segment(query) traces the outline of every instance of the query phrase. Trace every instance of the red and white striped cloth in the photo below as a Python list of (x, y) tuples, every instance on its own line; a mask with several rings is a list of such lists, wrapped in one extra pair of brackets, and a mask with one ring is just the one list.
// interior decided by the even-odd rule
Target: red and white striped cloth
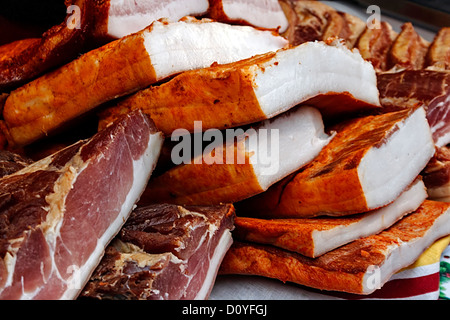
[[(404, 269), (397, 273), (380, 289), (369, 295), (359, 295), (321, 291), (289, 283), (283, 283), (277, 280), (260, 277), (244, 276), (219, 276), (209, 299), (216, 300), (233, 300), (238, 299), (261, 300), (300, 300), (307, 299), (316, 300), (320, 299), (324, 300), (337, 299), (369, 299), (436, 300), (440, 298), (440, 292), (445, 286), (440, 280), (440, 265), (444, 250), (448, 250), (450, 256), (450, 235), (437, 241), (424, 252), (414, 264)], [(450, 294), (450, 280), (448, 284)]]

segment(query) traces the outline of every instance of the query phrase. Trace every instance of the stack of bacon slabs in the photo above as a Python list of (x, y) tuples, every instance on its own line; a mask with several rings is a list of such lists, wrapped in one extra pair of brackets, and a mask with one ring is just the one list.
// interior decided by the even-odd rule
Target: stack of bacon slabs
[[(385, 284), (395, 272), (410, 265), (436, 240), (450, 233), (449, 189), (450, 98), (449, 79), (449, 28), (442, 28), (433, 41), (425, 41), (408, 22), (397, 33), (386, 21), (371, 29), (363, 20), (317, 1), (283, 0), (201, 0), (91, 1), (75, 0), (66, 2), (81, 8), (80, 28), (65, 28), (70, 19), (52, 29), (40, 39), (28, 39), (0, 47), (0, 108), (0, 144), (19, 151), (82, 122), (88, 114), (100, 112), (99, 134), (34, 163), (4, 152), (0, 157), (0, 167), (3, 171), (3, 231), (6, 235), (0, 270), (1, 298), (76, 298), (88, 280), (83, 295), (97, 298), (164, 299), (207, 299), (220, 264), (222, 274), (260, 275), (319, 289), (368, 295)], [(152, 174), (163, 148), (163, 137), (184, 140), (173, 151), (196, 151), (187, 158), (156, 174)], [(23, 215), (22, 207), (31, 205), (38, 214), (35, 227), (10, 221), (10, 205)], [(36, 245), (50, 248), (42, 260), (33, 257)], [(45, 187), (44, 193), (22, 192), (21, 182), (36, 188)], [(51, 176), (53, 180), (34, 184), (30, 176)], [(72, 270), (79, 271), (81, 283), (74, 289)], [(234, 133), (230, 139), (222, 139), (230, 127)], [(92, 226), (99, 232), (94, 236), (86, 235)], [(200, 135), (205, 139), (197, 150), (196, 140)], [(93, 40), (101, 47), (85, 48)], [(96, 216), (105, 211), (111, 220)], [(173, 287), (173, 282), (184, 283), (183, 288)], [(91, 159), (108, 162), (102, 166)]]
[(450, 143), (450, 91), (449, 82), (450, 56), (450, 27), (442, 27), (431, 42), (424, 39), (414, 28), (413, 24), (409, 22), (403, 24), (398, 32), (394, 31), (392, 26), (387, 21), (373, 21), (374, 25), (368, 25), (360, 19), (347, 13), (337, 11), (333, 8), (318, 1), (307, 1), (281, 0), (282, 5), (290, 22), (290, 26), (284, 35), (292, 44), (321, 40), (325, 41), (331, 37), (337, 37), (344, 40), (348, 47), (358, 49), (364, 59), (372, 63), (377, 73), (378, 85), (380, 92), (381, 112), (387, 112), (423, 105), (426, 111), (437, 147), (441, 147)]
[[(237, 204), (237, 212), (235, 236), (239, 240), (232, 247), (225, 258), (221, 270), (221, 274), (244, 274), (265, 276), (324, 290), (340, 291), (368, 295), (384, 285), (394, 273), (414, 262), (429, 245), (450, 232), (446, 222), (450, 214), (450, 205), (425, 199), (429, 196), (419, 175), (434, 154), (435, 147), (424, 109), (417, 108), (351, 120), (335, 126), (336, 136), (309, 165), (273, 186), (267, 191)], [(374, 269), (378, 272), (377, 286), (371, 284)]]

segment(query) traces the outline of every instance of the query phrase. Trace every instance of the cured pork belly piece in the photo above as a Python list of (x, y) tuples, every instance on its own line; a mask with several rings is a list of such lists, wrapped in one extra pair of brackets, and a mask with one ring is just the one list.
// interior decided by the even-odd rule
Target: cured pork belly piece
[[(438, 147), (444, 146), (450, 143), (450, 73), (431, 70), (405, 70), (405, 71), (394, 73), (384, 73), (378, 74), (377, 81), (380, 94), (380, 100), (383, 107), (383, 111), (390, 111), (413, 107), (419, 104), (423, 104), (427, 111), (427, 116), (432, 132), (435, 143)], [(422, 80), (427, 78), (427, 81)]]
[(429, 48), (426, 58), (427, 67), (437, 70), (450, 70), (450, 27), (440, 29), (435, 37)]
[(328, 24), (322, 36), (322, 40), (326, 40), (330, 38), (334, 38), (336, 37), (345, 40), (346, 45), (350, 48), (353, 48), (355, 44), (359, 37), (366, 27), (366, 23), (360, 19), (347, 13), (343, 12), (335, 11), (331, 11), (328, 16)]
[(67, 5), (75, 5), (80, 9), (78, 25), (71, 26), (73, 13), (68, 14), (64, 22), (59, 25), (53, 27), (44, 33), (41, 38), (37, 38), (20, 40), (14, 42), (0, 47), (0, 92), (10, 91), (52, 69), (70, 61), (76, 57), (84, 47), (90, 24), (92, 17), (92, 1), (86, 0), (77, 0), (73, 1), (67, 1)]
[(402, 30), (394, 41), (390, 49), (388, 56), (388, 69), (392, 68), (418, 70), (423, 69), (425, 65), (425, 59), (430, 43), (421, 37), (414, 29), (413, 25), (409, 21), (401, 26)]
[(281, 0), (280, 2), (287, 17), (289, 22), (289, 27), (283, 35), (289, 40), (292, 45), (297, 45), (308, 41), (325, 40), (337, 37), (344, 40), (349, 48), (353, 48), (358, 38), (366, 27), (366, 23), (360, 19), (347, 13), (338, 11), (331, 7), (318, 1), (309, 1)]
[(172, 23), (158, 21), (142, 31), (120, 39), (85, 54), (79, 58), (55, 71), (39, 78), (12, 92), (6, 101), (3, 113), (12, 140), (10, 143), (17, 145), (26, 145), (46, 135), (63, 124), (110, 100), (135, 92), (163, 79), (183, 71), (206, 67), (214, 63), (228, 63), (248, 58), (254, 55), (278, 50), (288, 44), (285, 39), (269, 31), (262, 31), (246, 26), (233, 26), (206, 20), (188, 20)]
[(435, 155), (424, 170), (423, 175), (424, 181), (427, 187), (427, 191), (431, 200), (450, 202), (450, 147), (443, 147), (438, 149)]
[(355, 47), (359, 50), (364, 59), (371, 62), (377, 72), (385, 71), (388, 69), (387, 64), (387, 59), (389, 51), (394, 41), (398, 35), (392, 28), (392, 27), (389, 23), (382, 21), (380, 24), (380, 28), (366, 28), (359, 38)]
[(23, 169), (0, 179), (0, 299), (34, 299), (38, 300), (61, 299), (73, 299), (77, 296), (98, 264), (109, 241), (118, 233), (140, 196), (149, 178), (158, 158), (163, 138), (146, 116), (139, 111), (135, 111), (88, 140), (79, 142)]
[(232, 235), (239, 240), (272, 245), (310, 257), (317, 257), (352, 241), (381, 232), (408, 214), (417, 210), (427, 197), (426, 189), (422, 180), (416, 180), (416, 182), (397, 199), (391, 204), (380, 209), (365, 213), (342, 218), (320, 218), (298, 219), (279, 219), (267, 220), (255, 218), (237, 217), (235, 221), (235, 230)]
[(283, 35), (288, 39), (291, 45), (296, 45), (311, 41), (321, 40), (326, 28), (328, 25), (328, 18), (331, 12), (335, 11), (333, 8), (318, 1), (306, 1), (284, 0), (280, 0), (280, 3), (289, 21), (289, 27)]
[(371, 293), (385, 284), (393, 274), (410, 265), (432, 244), (438, 239), (450, 233), (450, 204), (426, 200), (417, 211), (405, 217), (388, 229), (378, 234), (360, 239), (327, 253), (317, 258), (309, 258), (296, 253), (273, 247), (235, 241), (225, 257), (218, 274), (235, 274), (256, 275), (278, 279), (284, 282), (291, 282), (323, 290), (338, 291), (366, 295)]
[(210, 0), (209, 16), (213, 19), (222, 22), (247, 24), (256, 27), (266, 29), (277, 29), (281, 33), (288, 29), (289, 23), (278, 1), (279, 0)]
[(417, 177), (434, 154), (435, 148), (424, 109), (420, 107), (391, 113), (354, 119), (340, 124), (335, 127), (337, 134), (312, 162), (303, 169), (289, 176), (273, 186), (268, 191), (244, 201), (237, 207), (248, 214), (254, 213), (260, 218), (306, 218), (323, 215), (340, 216), (365, 212), (377, 209), (392, 203)]
[(18, 154), (5, 150), (0, 150), (0, 178), (5, 176), (16, 172), (26, 167), (32, 163), (32, 160)]
[(153, 22), (163, 18), (173, 22), (177, 21), (186, 16), (198, 16), (203, 15), (208, 11), (209, 5), (208, 0), (142, 0), (138, 1), (126, 0), (108, 0), (106, 1), (96, 2), (96, 13), (95, 26), (93, 29), (95, 39), (117, 39), (139, 31), (147, 27)]
[(331, 139), (329, 135), (325, 134), (321, 114), (317, 109), (307, 106), (294, 109), (271, 120), (267, 120), (255, 129), (249, 129), (245, 132), (241, 128), (241, 133), (235, 141), (234, 137), (228, 138), (224, 144), (215, 142), (208, 146), (202, 154), (195, 156), (191, 163), (182, 164), (171, 169), (150, 181), (141, 199), (140, 204), (161, 203), (169, 203), (191, 205), (214, 205), (222, 203), (232, 203), (252, 196), (265, 190), (271, 185), (310, 162)]
[(363, 60), (359, 54), (351, 51), (340, 44), (328, 45), (323, 42), (310, 42), (295, 47), (261, 55), (242, 61), (182, 73), (166, 83), (145, 89), (105, 110), (101, 114), (100, 128), (105, 127), (117, 117), (134, 109), (140, 109), (151, 116), (159, 130), (169, 137), (175, 129), (184, 128), (193, 133), (195, 121), (202, 121), (203, 131), (212, 128), (222, 129), (244, 125), (271, 118), (301, 103), (312, 105), (320, 110), (324, 116), (331, 117), (379, 108), (379, 96), (375, 71), (369, 63)]
[(234, 209), (233, 205), (225, 205), (206, 207), (183, 207), (175, 205), (162, 204), (136, 208), (117, 237), (107, 249), (105, 255), (86, 286), (82, 292), (81, 297), (85, 297), (101, 299), (154, 300), (203, 300), (208, 298), (216, 278), (217, 273), (224, 256), (232, 243), (231, 231), (233, 227)]

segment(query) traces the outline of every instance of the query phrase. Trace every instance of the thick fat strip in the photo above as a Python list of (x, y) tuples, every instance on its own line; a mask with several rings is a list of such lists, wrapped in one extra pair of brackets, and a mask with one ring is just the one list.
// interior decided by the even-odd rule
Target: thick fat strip
[(323, 215), (340, 216), (365, 212), (383, 207), (392, 202), (413, 182), (434, 154), (435, 148), (424, 109), (420, 107), (391, 113), (354, 119), (336, 126), (337, 135), (310, 164), (300, 171), (289, 176), (273, 186), (263, 193), (242, 202), (238, 207), (249, 214), (254, 213), (259, 217), (282, 218), (302, 218)]
[(289, 23), (278, 1), (279, 0), (209, 0), (210, 4), (209, 12), (208, 13), (211, 18), (218, 21), (230, 23), (244, 23), (255, 27), (267, 29), (277, 29), (281, 33), (288, 29)]
[(219, 266), (226, 252), (232, 244), (231, 230), (233, 229), (234, 209), (233, 205), (225, 205), (205, 207), (183, 207), (175, 205), (162, 204), (136, 208), (115, 240), (107, 249), (106, 255), (102, 260), (82, 293), (82, 297), (87, 297), (101, 299), (138, 299), (145, 300), (162, 299), (166, 300), (193, 299), (203, 300), (208, 298), (216, 277)]
[[(143, 204), (167, 202), (171, 203), (194, 205), (211, 205), (223, 203), (230, 203), (250, 197), (265, 190), (271, 185), (310, 162), (331, 139), (324, 131), (321, 115), (317, 109), (306, 106), (294, 109), (271, 120), (267, 120), (255, 129), (250, 129), (237, 137), (237, 142), (231, 139), (222, 144), (217, 142), (221, 135), (217, 138), (215, 143), (207, 147), (202, 155), (196, 156), (191, 163), (182, 164), (151, 180), (139, 202)], [(186, 147), (191, 148), (190, 142)]]
[(436, 70), (450, 70), (450, 27), (444, 27), (438, 32), (430, 46), (426, 57), (426, 61), (427, 67)]
[(388, 53), (394, 41), (398, 35), (392, 28), (390, 24), (382, 20), (378, 28), (366, 28), (361, 35), (357, 42), (355, 47), (359, 50), (363, 58), (372, 63), (377, 72), (388, 70), (387, 61)]
[(84, 54), (79, 58), (55, 71), (39, 78), (12, 92), (6, 101), (3, 114), (12, 139), (11, 144), (26, 145), (42, 137), (63, 124), (110, 100), (142, 89), (158, 81), (183, 71), (210, 66), (213, 62), (228, 63), (244, 59), (255, 55), (277, 50), (288, 44), (285, 39), (268, 31), (262, 31), (246, 26), (233, 26), (206, 20), (187, 19), (183, 21), (171, 23), (158, 21), (141, 31)]
[(409, 21), (400, 27), (402, 29), (393, 43), (388, 54), (388, 69), (395, 68), (417, 70), (424, 68), (425, 64), (425, 59), (430, 43), (421, 37), (414, 29), (413, 25)]
[(186, 16), (192, 16), (203, 15), (208, 11), (209, 5), (208, 0), (146, 0), (140, 1), (124, 0), (108, 0), (106, 1), (96, 2), (96, 15), (95, 26), (93, 30), (96, 39), (112, 38), (117, 39), (139, 31), (150, 25), (154, 21), (165, 18), (173, 22), (177, 21)]
[(450, 233), (450, 204), (426, 200), (416, 212), (407, 216), (388, 229), (379, 234), (360, 239), (325, 254), (317, 258), (309, 258), (296, 253), (269, 246), (235, 242), (226, 255), (220, 269), (219, 274), (235, 274), (258, 275), (278, 279), (284, 282), (292, 282), (322, 290), (337, 291), (367, 295), (384, 285), (394, 273), (410, 265), (432, 244), (438, 239)]
[(235, 230), (232, 235), (240, 240), (272, 245), (310, 257), (317, 257), (352, 241), (381, 232), (396, 222), (407, 214), (417, 210), (427, 197), (426, 189), (422, 180), (417, 180), (413, 185), (391, 204), (383, 208), (366, 213), (340, 218), (278, 219), (268, 220), (255, 218), (237, 217), (235, 221)]
[(0, 299), (72, 299), (76, 297), (102, 257), (105, 247), (120, 229), (142, 192), (157, 161), (163, 140), (162, 134), (158, 132), (148, 118), (139, 111), (135, 111), (88, 140), (79, 142), (23, 169), (0, 179), (1, 200), (0, 219)]
[(450, 147), (443, 147), (438, 149), (435, 155), (424, 170), (422, 174), (425, 183), (427, 188), (427, 191), (431, 200), (450, 202)]
[(193, 133), (195, 121), (202, 121), (203, 131), (211, 128), (224, 129), (261, 121), (275, 116), (301, 103), (312, 105), (318, 108), (324, 116), (330, 117), (359, 112), (363, 110), (375, 110), (379, 108), (379, 96), (375, 71), (369, 63), (363, 60), (359, 54), (351, 51), (339, 43), (328, 45), (323, 42), (311, 42), (287, 49), (281, 49), (274, 53), (269, 53), (238, 62), (185, 72), (163, 84), (145, 89), (101, 112), (100, 128), (104, 128), (120, 115), (134, 109), (141, 109), (153, 119), (158, 128), (168, 137), (175, 129), (184, 128)]

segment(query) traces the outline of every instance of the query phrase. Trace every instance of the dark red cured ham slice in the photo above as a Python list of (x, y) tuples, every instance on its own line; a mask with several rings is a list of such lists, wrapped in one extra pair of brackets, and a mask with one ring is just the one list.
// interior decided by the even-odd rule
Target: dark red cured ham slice
[(234, 207), (230, 205), (181, 207), (176, 205), (162, 204), (137, 208), (133, 212), (117, 237), (107, 249), (106, 254), (83, 291), (81, 296), (85, 298), (108, 299), (150, 300), (159, 299), (169, 300), (190, 299), (207, 299), (214, 283), (221, 261), (232, 243), (231, 231), (233, 227), (234, 215)]
[(5, 150), (0, 150), (0, 178), (18, 171), (24, 168), (29, 165), (33, 162), (32, 160), (15, 153)]
[(162, 143), (162, 134), (156, 131), (153, 123), (140, 112), (133, 112), (126, 116), (88, 140), (79, 142), (16, 172), (0, 179), (0, 299), (71, 299), (76, 297), (102, 257), (105, 247), (120, 229), (142, 192), (157, 161)]
[(434, 141), (439, 148), (450, 143), (450, 73), (445, 71), (425, 70), (406, 70), (398, 73), (380, 73), (377, 77), (378, 87), (380, 94), (380, 101), (384, 111), (393, 111), (413, 107), (418, 104), (423, 105), (427, 112), (427, 116), (432, 132)]
[(437, 97), (430, 102), (428, 106), (427, 117), (431, 127), (433, 136), (435, 142), (438, 147), (442, 147), (450, 143), (450, 86), (445, 94)]

